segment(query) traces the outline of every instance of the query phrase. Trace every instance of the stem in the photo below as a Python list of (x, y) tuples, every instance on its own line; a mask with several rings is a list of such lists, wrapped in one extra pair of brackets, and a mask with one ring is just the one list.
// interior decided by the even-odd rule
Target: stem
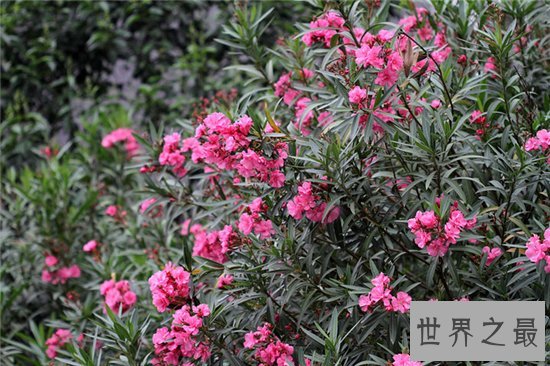
[(455, 117), (455, 111), (453, 102), (449, 91), (446, 83), (444, 79), (442, 71), (439, 65), (436, 61), (426, 49), (421, 45), (412, 37), (405, 32), (401, 30), (400, 33), (404, 35), (417, 45), (435, 65), (437, 69), (436, 73), (439, 77), (441, 81), (444, 88), (445, 93), (451, 108), (451, 114), (452, 118), (449, 119), (450, 124), (450, 128), (452, 128), (453, 121)]

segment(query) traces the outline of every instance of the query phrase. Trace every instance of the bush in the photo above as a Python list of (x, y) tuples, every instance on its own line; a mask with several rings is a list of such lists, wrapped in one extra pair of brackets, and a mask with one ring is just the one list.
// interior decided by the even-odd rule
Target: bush
[(550, 130), (546, 90), (548, 82), (544, 17), (549, 8), (540, 2), (434, 2), (425, 8), (407, 1), (406, 6), (376, 1), (312, 3), (313, 17), (305, 19), (285, 37), (270, 45), (268, 31), (276, 13), (257, 3), (237, 4), (218, 41), (239, 60), (227, 69), (247, 82), (216, 94), (173, 123), (134, 124), (131, 111), (115, 103), (94, 108), (71, 145), (47, 151), (36, 169), (6, 169), (3, 237), (12, 245), (3, 255), (3, 358), (12, 364), (235, 365), (419, 365), (407, 356), (410, 300), (484, 301), (539, 300), (550, 304), (550, 170)]

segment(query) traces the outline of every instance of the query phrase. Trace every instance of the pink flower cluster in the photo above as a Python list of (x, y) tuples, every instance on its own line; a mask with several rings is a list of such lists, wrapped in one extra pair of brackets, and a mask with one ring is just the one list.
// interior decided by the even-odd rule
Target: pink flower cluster
[[(360, 117), (359, 122), (361, 127), (365, 128), (371, 112), (373, 116), (386, 123), (395, 121), (396, 116), (396, 112), (392, 107), (392, 103), (394, 100), (394, 95), (391, 95), (389, 100), (376, 108), (375, 107), (376, 95), (373, 90), (370, 94), (366, 89), (364, 89), (358, 86), (354, 86), (348, 94), (349, 101), (352, 105), (363, 112)], [(373, 123), (373, 131), (377, 133), (383, 133), (384, 129), (375, 121)], [(403, 108), (399, 112), (405, 119), (408, 114), (407, 110)], [(397, 104), (403, 104), (399, 100)]]
[(487, 136), (486, 135), (489, 131), (490, 133), (491, 125), (487, 120), (486, 116), (483, 116), (481, 111), (477, 110), (475, 110), (472, 114), (469, 119), (471, 124), (473, 125), (477, 125), (476, 134), (478, 139), (483, 138), (481, 137)]
[(405, 292), (398, 292), (395, 297), (390, 293), (393, 289), (389, 286), (390, 278), (383, 273), (381, 273), (370, 281), (374, 286), (368, 294), (360, 296), (358, 303), (362, 311), (367, 312), (372, 312), (373, 308), (378, 304), (383, 304), (386, 311), (391, 311), (404, 313), (410, 310), (411, 297)]
[(538, 263), (543, 260), (546, 260), (545, 272), (550, 274), (550, 227), (544, 231), (544, 238), (540, 238), (538, 235), (534, 234), (528, 241), (526, 245), (527, 249), (524, 254), (529, 258), (531, 262)]
[[(416, 15), (412, 15), (399, 20), (398, 25), (402, 27), (405, 32), (409, 32), (413, 31), (421, 26), (425, 19), (424, 16), (429, 13), (427, 9), (420, 7), (416, 8)], [(431, 39), (431, 36), (428, 36), (429, 31), (421, 31), (422, 39), (427, 40)], [(425, 25), (429, 27), (429, 22)]]
[(419, 248), (426, 248), (429, 255), (434, 256), (444, 256), (448, 250), (449, 246), (456, 243), (459, 238), (462, 231), (472, 229), (477, 222), (476, 217), (470, 220), (466, 220), (462, 212), (457, 208), (458, 204), (456, 201), (450, 211), (449, 218), (443, 227), (441, 217), (436, 215), (434, 211), (428, 211), (424, 212), (420, 211), (416, 213), (415, 217), (408, 220), (408, 227), (415, 236), (415, 242)]
[(168, 262), (163, 270), (155, 273), (148, 280), (153, 299), (153, 303), (159, 312), (164, 312), (168, 308), (176, 308), (186, 303), (189, 293), (190, 273), (185, 271), (183, 267), (174, 267), (172, 263)]
[(247, 333), (245, 336), (244, 348), (249, 349), (255, 349), (253, 356), (259, 363), (259, 365), (268, 366), (293, 366), (294, 364), (292, 356), (294, 349), (293, 347), (281, 341), (272, 331), (273, 326), (268, 323), (264, 323), (264, 325), (257, 328), (257, 330)]
[(220, 170), (230, 170), (237, 171), (240, 176), (246, 178), (253, 178), (261, 182), (267, 183), (273, 187), (278, 188), (284, 186), (285, 176), (281, 170), (288, 156), (288, 143), (280, 142), (274, 143), (273, 152), (270, 157), (264, 155), (263, 151), (255, 147), (252, 139), (248, 137), (253, 123), (252, 119), (245, 115), (233, 123), (228, 117), (221, 113), (212, 113), (205, 118), (195, 131), (195, 136), (184, 140), (182, 151), (192, 151), (191, 159), (195, 163), (203, 162), (212, 165)]
[(137, 301), (137, 297), (135, 293), (131, 291), (129, 282), (126, 280), (122, 280), (117, 282), (113, 280), (108, 280), (103, 283), (100, 287), (100, 293), (104, 296), (105, 300), (105, 305), (109, 307), (113, 312), (118, 313), (119, 309), (122, 309), (122, 313), (124, 313), (132, 307)]
[[(443, 31), (433, 33), (438, 30), (432, 28), (426, 17), (429, 13), (427, 9), (420, 7), (416, 9), (416, 14), (399, 20), (399, 25), (402, 26), (403, 30), (411, 35), (415, 34), (424, 42), (430, 42), (433, 38), (433, 45), (438, 49), (430, 53), (430, 57), (427, 57), (415, 63), (411, 69), (415, 73), (425, 69), (425, 72), (432, 72), (436, 70), (436, 63), (440, 64), (446, 60), (452, 52), (451, 48), (447, 45), (443, 24), (437, 23), (438, 28), (443, 28)], [(410, 41), (406, 36), (401, 36), (398, 40), (398, 46), (401, 53), (405, 53)]]
[(525, 150), (527, 151), (540, 150), (548, 154), (547, 163), (550, 164), (550, 130), (543, 129), (538, 131), (534, 137), (529, 138), (525, 144)]
[(123, 142), (128, 157), (130, 158), (136, 155), (139, 148), (137, 141), (133, 135), (133, 131), (128, 128), (120, 128), (111, 132), (102, 139), (101, 145), (105, 148), (112, 148), (116, 144)]
[(181, 137), (179, 133), (171, 133), (173, 134), (167, 135), (163, 138), (164, 143), (162, 152), (159, 156), (159, 161), (160, 165), (165, 166), (170, 166), (175, 174), (180, 177), (184, 176), (188, 172), (184, 165), (186, 160), (184, 153), (188, 149), (181, 145)]
[(69, 330), (65, 329), (57, 329), (55, 333), (51, 337), (47, 339), (45, 343), (47, 347), (46, 354), (50, 359), (54, 359), (57, 355), (57, 351), (72, 339), (72, 334)]
[(203, 319), (210, 315), (210, 310), (207, 304), (201, 304), (197, 306), (184, 305), (173, 314), (173, 320), (170, 329), (165, 327), (157, 329), (152, 339), (154, 347), (155, 357), (150, 363), (161, 366), (170, 365), (192, 366), (193, 362), (186, 362), (188, 359), (205, 362), (209, 358), (211, 353), (208, 341), (200, 331), (203, 326)]
[(297, 97), (300, 93), (299, 91), (291, 87), (291, 82), (292, 72), (289, 72), (282, 75), (274, 85), (274, 94), (279, 97), (283, 97), (283, 102), (287, 105), (291, 105), (292, 103)]
[(377, 85), (389, 87), (393, 86), (398, 79), (400, 71), (403, 69), (403, 60), (399, 52), (384, 48), (371, 42), (371, 44), (363, 44), (360, 48), (355, 51), (356, 61), (357, 65), (365, 68), (372, 67), (380, 70), (377, 75), (375, 82)]
[(193, 251), (193, 256), (199, 256), (220, 263), (227, 261), (227, 252), (238, 243), (238, 234), (234, 232), (233, 226), (227, 225), (221, 230), (207, 232), (206, 230), (195, 230), (195, 235)]
[(124, 223), (125, 218), (127, 214), (127, 212), (117, 205), (110, 205), (106, 208), (105, 213), (106, 215), (112, 217), (117, 221), (121, 223)]
[(422, 362), (410, 360), (410, 355), (408, 354), (397, 354), (393, 356), (393, 361), (392, 366), (423, 366)]
[(309, 23), (309, 27), (313, 30), (302, 36), (302, 40), (307, 46), (311, 46), (316, 43), (322, 43), (326, 48), (330, 47), (330, 43), (333, 36), (337, 34), (339, 30), (343, 29), (345, 21), (339, 14), (333, 11), (329, 11), (318, 18)]
[(81, 273), (80, 267), (78, 265), (74, 264), (68, 267), (59, 267), (57, 266), (59, 262), (58, 258), (52, 255), (48, 255), (45, 259), (45, 268), (43, 269), (41, 277), (43, 282), (54, 284), (65, 284), (68, 280), (72, 278), (76, 278), (80, 277)]
[[(290, 216), (298, 220), (302, 218), (304, 214), (310, 220), (314, 222), (319, 222), (325, 224), (333, 223), (340, 215), (340, 207), (332, 207), (324, 219), (323, 216), (327, 206), (326, 202), (322, 200), (318, 194), (320, 190), (313, 187), (311, 182), (303, 182), (298, 187), (298, 193), (292, 200), (288, 202), (287, 207)], [(322, 186), (327, 186), (323, 184)]]
[(266, 220), (262, 219), (261, 214), (267, 212), (267, 205), (263, 202), (262, 198), (257, 198), (252, 201), (252, 203), (245, 208), (245, 212), (242, 213), (238, 223), (238, 228), (244, 235), (248, 235), (253, 232), (257, 235), (259, 235), (261, 239), (266, 239), (271, 237), (275, 232), (271, 220)]
[[(315, 114), (312, 110), (307, 111), (307, 107), (311, 103), (312, 99), (303, 95), (300, 92), (292, 87), (292, 75), (298, 75), (300, 81), (307, 85), (314, 76), (314, 74), (310, 69), (303, 68), (297, 73), (289, 72), (282, 75), (279, 79), (273, 86), (275, 95), (283, 98), (283, 102), (288, 106), (293, 105), (295, 118), (293, 124), (304, 136), (308, 136), (311, 132), (310, 128), (314, 120)], [(317, 114), (317, 120), (319, 125), (324, 127), (333, 122), (331, 112), (325, 111)], [(266, 128), (266, 132), (271, 132), (269, 124)], [(321, 88), (325, 85), (321, 82), (317, 83)]]
[(492, 248), (488, 246), (484, 246), (481, 252), (487, 254), (486, 266), (488, 266), (492, 263), (499, 257), (500, 257), (503, 253), (501, 249), (496, 247)]

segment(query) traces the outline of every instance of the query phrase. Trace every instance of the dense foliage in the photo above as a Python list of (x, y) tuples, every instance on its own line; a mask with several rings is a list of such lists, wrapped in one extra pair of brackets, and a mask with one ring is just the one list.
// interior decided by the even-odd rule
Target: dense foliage
[[(8, 364), (133, 365), (373, 365), (418, 366), (408, 357), (409, 311), (411, 300), (542, 300), (550, 314), (550, 141), (547, 4), (535, 0), (398, 2), (368, 0), (358, 1), (295, 3), (110, 2), (48, 3), (15, 2), (2, 5), (2, 113), (2, 331), (2, 360)], [(131, 61), (124, 84), (117, 81), (117, 64)], [(90, 105), (74, 109), (75, 99), (91, 99)], [(550, 343), (549, 321), (546, 316), (546, 344)], [(127, 94), (128, 82), (138, 88)]]

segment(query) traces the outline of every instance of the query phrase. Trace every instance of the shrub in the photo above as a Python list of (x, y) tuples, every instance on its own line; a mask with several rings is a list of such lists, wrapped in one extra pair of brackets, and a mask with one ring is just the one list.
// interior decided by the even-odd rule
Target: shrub
[[(273, 14), (255, 3), (237, 5), (232, 23), (225, 25), (220, 43), (232, 48), (241, 63), (232, 67), (248, 80), (239, 90), (202, 105), (193, 115), (167, 127), (151, 124), (147, 130), (131, 126), (123, 108), (109, 107), (101, 111), (75, 140), (79, 148), (46, 158), (37, 171), (11, 172), (3, 188), (10, 199), (4, 214), (16, 218), (6, 231), (12, 243), (21, 237), (25, 247), (8, 252), (9, 263), (24, 262), (27, 275), (10, 274), (5, 282), (8, 289), (22, 282), (37, 289), (39, 272), (24, 261), (26, 249), (61, 279), (36, 292), (45, 298), (53, 297), (52, 307), (25, 325), (26, 314), (15, 309), (16, 301), (30, 303), (30, 296), (3, 297), (8, 314), (17, 314), (17, 322), (7, 328), (5, 359), (30, 363), (122, 364), (189, 365), (420, 365), (408, 356), (409, 309), (411, 300), (541, 300), (550, 305), (549, 201), (547, 67), (541, 55), (547, 47), (543, 19), (547, 6), (538, 2), (434, 2), (425, 8), (410, 2), (404, 8), (384, 1), (328, 2), (272, 48), (262, 42)], [(78, 264), (80, 277), (60, 275), (64, 267)]]

